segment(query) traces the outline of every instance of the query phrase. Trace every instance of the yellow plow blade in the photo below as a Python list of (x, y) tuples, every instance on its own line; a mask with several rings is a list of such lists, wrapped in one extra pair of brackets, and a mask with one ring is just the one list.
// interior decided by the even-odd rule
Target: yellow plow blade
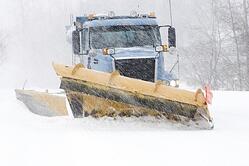
[(23, 102), (29, 109), (29, 110), (35, 114), (48, 117), (61, 116), (68, 116), (68, 111), (66, 105), (66, 97), (61, 96), (61, 95), (49, 93), (47, 92), (41, 92), (30, 90), (15, 90), (17, 99)]
[(75, 117), (82, 117), (89, 116), (98, 117), (109, 116), (114, 117), (121, 116), (154, 116), (160, 118), (167, 118), (167, 119), (179, 122), (186, 123), (190, 122), (202, 128), (213, 128), (212, 118), (209, 112), (206, 100), (201, 90), (194, 92), (183, 90), (176, 88), (167, 86), (160, 82), (154, 83), (144, 81), (120, 76), (118, 72), (110, 73), (106, 73), (87, 69), (82, 65), (77, 65), (73, 67), (65, 66), (66, 65), (52, 64), (57, 74), (57, 75), (61, 77), (61, 89), (65, 90), (70, 106)]

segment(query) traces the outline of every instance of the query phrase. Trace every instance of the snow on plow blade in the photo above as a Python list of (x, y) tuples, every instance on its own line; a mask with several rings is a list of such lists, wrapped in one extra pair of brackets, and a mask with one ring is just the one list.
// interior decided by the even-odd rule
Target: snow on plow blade
[(66, 105), (66, 97), (61, 96), (61, 95), (49, 93), (47, 92), (41, 92), (29, 90), (15, 90), (17, 99), (21, 101), (28, 107), (30, 111), (38, 115), (50, 117), (59, 116), (67, 116), (68, 114), (67, 108)]
[(154, 83), (143, 81), (122, 76), (121, 77), (117, 71), (111, 74), (87, 69), (82, 65), (76, 65), (75, 67), (71, 67), (57, 64), (52, 64), (57, 74), (61, 79), (61, 89), (64, 89), (74, 117), (78, 118), (92, 116), (97, 118), (106, 116), (113, 117), (127, 117), (134, 116), (138, 117), (145, 116), (153, 116), (159, 118), (165, 118), (168, 120), (188, 125), (193, 125), (205, 129), (213, 129), (213, 124), (204, 95), (200, 89), (196, 93), (167, 86), (160, 82)]

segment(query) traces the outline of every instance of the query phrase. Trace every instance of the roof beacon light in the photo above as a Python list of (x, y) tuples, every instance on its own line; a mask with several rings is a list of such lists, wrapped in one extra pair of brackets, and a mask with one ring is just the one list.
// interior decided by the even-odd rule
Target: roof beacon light
[(88, 17), (89, 20), (93, 20), (95, 16), (95, 14), (89, 14)]
[(115, 54), (115, 49), (109, 48), (105, 48), (102, 50), (104, 55), (111, 55)]
[(149, 17), (154, 17), (152, 18), (156, 17), (156, 16), (155, 12), (150, 12), (149, 15)]

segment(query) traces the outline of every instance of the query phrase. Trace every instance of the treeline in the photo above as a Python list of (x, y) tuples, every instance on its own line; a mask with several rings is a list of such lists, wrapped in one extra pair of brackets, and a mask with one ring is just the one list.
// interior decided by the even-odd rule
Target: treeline
[(208, 84), (212, 86), (213, 89), (226, 90), (249, 90), (249, 27), (248, 23), (249, 11), (249, 0), (210, 0), (207, 6), (199, 6), (197, 10), (200, 12), (196, 14), (199, 21), (199, 26), (191, 27), (191, 38), (189, 39), (190, 45), (179, 50), (182, 54), (182, 72), (182, 76), (189, 84), (202, 85)]

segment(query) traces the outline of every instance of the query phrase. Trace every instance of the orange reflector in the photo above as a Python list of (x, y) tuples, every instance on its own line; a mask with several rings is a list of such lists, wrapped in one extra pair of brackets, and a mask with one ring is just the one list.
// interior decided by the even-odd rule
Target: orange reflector
[(156, 16), (155, 12), (150, 12), (149, 17), (156, 17)]
[(102, 48), (103, 54), (104, 55), (108, 55), (108, 48), (104, 48), (103, 50)]
[(167, 52), (168, 50), (168, 46), (166, 45), (162, 45), (163, 51), (163, 52)]
[(205, 86), (206, 100), (206, 101), (208, 104), (212, 104), (213, 94), (211, 90), (211, 87), (207, 85), (208, 86)]
[(95, 16), (95, 14), (89, 14), (88, 17), (89, 20), (93, 20)]

